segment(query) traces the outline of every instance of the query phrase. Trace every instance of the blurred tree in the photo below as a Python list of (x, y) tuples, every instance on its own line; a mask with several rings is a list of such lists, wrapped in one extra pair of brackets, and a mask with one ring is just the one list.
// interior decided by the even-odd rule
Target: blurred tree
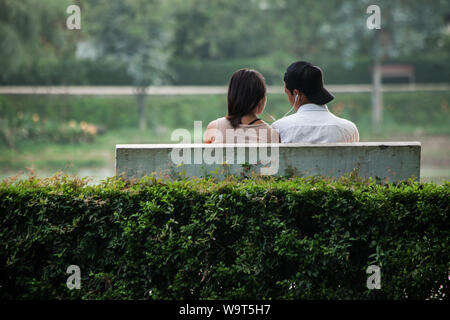
[[(272, 24), (271, 28), (275, 29), (275, 37), (272, 44), (272, 48), (283, 48), (300, 59), (305, 60), (320, 59), (324, 54), (324, 49), (326, 49), (326, 42), (331, 40), (323, 35), (321, 29), (328, 24), (330, 18), (341, 5), (342, 1), (328, 1), (306, 0), (300, 2), (295, 0), (276, 0), (274, 1), (267, 1), (266, 10), (270, 11)], [(327, 52), (328, 57), (332, 56), (336, 52)]]
[[(372, 111), (373, 124), (375, 128), (382, 119), (381, 79), (378, 71), (381, 64), (387, 59), (401, 56), (422, 54), (424, 50), (440, 50), (448, 41), (448, 17), (450, 13), (450, 6), (448, 0), (436, 0), (432, 1), (414, 0), (402, 1), (379, 0), (375, 3), (371, 0), (361, 0), (359, 1), (349, 1), (341, 2), (335, 14), (329, 16), (328, 22), (320, 30), (323, 36), (333, 40), (326, 43), (329, 49), (334, 49), (342, 58), (344, 63), (349, 64), (354, 63), (356, 57), (366, 55), (372, 57), (373, 71), (373, 96)], [(381, 10), (381, 29), (368, 30), (366, 22), (370, 15), (365, 12), (372, 3), (378, 5)]]
[[(449, 59), (450, 45), (448, 22), (443, 22), (445, 17), (450, 17), (448, 0), (398, 0), (394, 1), (342, 0), (153, 0), (0, 0), (0, 67), (2, 71), (0, 83), (39, 84), (112, 84), (129, 84), (131, 78), (137, 90), (141, 114), (141, 127), (145, 127), (144, 102), (147, 85), (156, 85), (175, 80), (186, 85), (201, 76), (203, 84), (222, 83), (234, 68), (245, 66), (256, 67), (278, 84), (287, 65), (295, 60), (308, 60), (326, 68), (325, 81), (331, 74), (336, 83), (362, 82), (370, 81), (367, 65), (394, 59), (416, 61), (428, 59), (423, 67), (435, 64), (442, 68)], [(72, 31), (65, 29), (66, 9), (72, 3), (81, 5), (82, 31)], [(378, 4), (381, 8), (382, 30), (367, 30), (367, 8), (371, 4)], [(83, 60), (88, 50), (80, 44), (80, 40), (86, 43), (86, 31), (91, 37), (90, 44), (101, 49), (99, 57)], [(445, 73), (425, 77), (428, 82), (436, 78), (445, 81)], [(352, 78), (346, 79), (342, 72), (351, 73)], [(375, 60), (378, 48), (380, 59)], [(80, 54), (75, 57), (75, 46)], [(168, 65), (175, 68), (169, 71)], [(177, 70), (181, 75), (176, 78)]]
[(174, 0), (173, 5), (176, 27), (173, 43), (175, 54), (190, 58), (220, 60), (259, 56), (270, 53), (271, 47), (267, 45), (272, 38), (272, 30), (265, 10), (261, 9), (260, 0), (247, 1), (237, 0), (217, 0), (213, 1), (195, 0)]
[[(68, 0), (23, 0), (19, 1), (13, 0), (0, 0), (0, 80), (6, 82), (15, 77), (26, 77), (27, 83), (34, 84), (39, 81), (51, 84), (53, 80), (52, 70), (61, 69), (65, 65), (69, 65), (73, 61), (75, 49), (75, 40), (80, 34), (76, 32), (71, 32), (66, 29), (66, 8), (73, 2)], [(70, 70), (60, 70), (61, 74), (59, 80), (64, 82), (72, 79)]]
[(217, 0), (213, 1), (195, 0), (175, 0), (174, 12), (176, 19), (176, 26), (173, 44), (175, 58), (179, 61), (185, 60), (194, 62), (200, 59), (208, 61), (210, 66), (217, 65), (217, 69), (208, 68), (215, 74), (227, 69), (227, 61), (235, 61), (237, 67), (252, 61), (252, 65), (279, 83), (284, 69), (295, 60), (302, 59), (306, 60), (315, 58), (316, 63), (323, 55), (324, 44), (318, 37), (317, 28), (326, 20), (326, 16), (332, 14), (339, 3), (338, 1), (327, 1), (307, 0), (300, 2), (296, 0)]
[[(384, 56), (384, 61), (395, 59), (418, 61), (426, 58), (430, 61), (443, 64), (447, 55), (443, 53), (448, 46), (448, 36), (444, 35), (442, 22), (449, 9), (448, 1), (438, 0), (432, 3), (421, 0), (372, 1), (340, 0), (251, 0), (244, 1), (233, 0), (174, 0), (173, 8), (176, 19), (175, 34), (173, 42), (174, 56), (178, 65), (182, 65), (182, 61), (192, 62), (192, 69), (203, 68), (205, 64), (200, 62), (208, 61), (208, 66), (218, 65), (216, 69), (209, 67), (209, 71), (223, 70), (227, 61), (243, 60), (244, 62), (257, 61), (264, 71), (273, 75), (282, 73), (283, 69), (294, 60), (308, 60), (314, 63), (345, 71), (350, 70), (363, 75), (358, 81), (362, 78), (369, 80), (366, 66), (373, 63), (374, 51), (376, 40), (374, 36), (388, 30), (387, 23), (395, 27), (395, 32), (388, 32), (381, 42), (389, 42), (389, 54)], [(368, 5), (377, 3), (381, 6), (382, 32), (367, 29), (366, 21), (369, 16), (366, 12)], [(335, 81), (347, 83), (345, 79), (341, 80), (339, 71), (332, 69)]]
[(136, 94), (139, 111), (140, 127), (142, 131), (147, 128), (145, 110), (146, 88), (150, 85), (162, 85), (168, 76), (168, 60), (171, 55), (170, 44), (172, 26), (170, 20), (170, 1), (158, 0), (90, 0), (86, 7), (88, 26), (88, 31), (99, 47), (101, 57), (106, 58), (111, 58), (126, 65), (127, 71), (131, 77), (136, 88)]

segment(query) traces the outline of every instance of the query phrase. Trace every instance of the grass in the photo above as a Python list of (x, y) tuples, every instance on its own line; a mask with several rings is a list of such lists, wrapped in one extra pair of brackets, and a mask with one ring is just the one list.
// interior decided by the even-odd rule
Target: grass
[[(94, 142), (74, 145), (63, 145), (25, 141), (18, 144), (15, 150), (0, 145), (0, 179), (31, 167), (40, 175), (47, 176), (59, 171), (70, 173), (88, 172), (95, 176), (114, 175), (114, 152), (116, 144), (135, 143), (171, 143), (171, 132), (177, 128), (185, 128), (193, 132), (193, 120), (202, 121), (204, 129), (210, 121), (226, 114), (226, 97), (218, 95), (213, 96), (181, 96), (165, 97), (159, 96), (149, 97), (147, 102), (149, 129), (143, 133), (131, 126), (138, 123), (137, 110), (133, 97), (73, 97), (41, 96), (34, 97), (14, 96), (0, 96), (0, 117), (10, 118), (16, 116), (17, 112), (30, 113), (38, 113), (44, 118), (84, 121), (104, 125), (106, 129), (106, 133), (97, 137)], [(337, 115), (353, 121), (359, 127), (361, 141), (398, 141), (405, 140), (422, 142), (422, 180), (434, 181), (450, 180), (450, 121), (450, 92), (416, 92), (414, 93), (385, 93), (384, 98), (384, 122), (373, 130), (370, 120), (370, 94), (363, 93), (353, 94), (337, 94), (335, 101), (329, 104), (330, 110)], [(281, 94), (273, 94), (268, 96), (268, 102), (263, 118), (271, 124), (272, 120), (268, 114), (278, 119), (290, 109), (286, 96)]]
[(22, 170), (27, 167), (34, 167), (41, 170), (72, 170), (74, 172), (86, 167), (103, 167), (114, 164), (114, 152), (116, 144), (135, 143), (161, 143), (165, 140), (150, 134), (146, 135), (135, 129), (120, 129), (115, 131), (111, 131), (99, 137), (92, 143), (83, 143), (74, 145), (70, 144), (66, 145), (50, 144), (38, 144), (28, 141), (20, 144), (16, 150), (3, 147), (0, 150), (1, 154), (0, 159), (0, 167), (5, 171)]
[(421, 168), (421, 181), (426, 182), (433, 182), (442, 184), (445, 181), (450, 181), (450, 168), (442, 168), (424, 167), (426, 168)]
[[(60, 145), (50, 144), (40, 145), (29, 142), (22, 144), (18, 150), (0, 148), (0, 179), (17, 174), (21, 169), (25, 173), (27, 168), (33, 168), (39, 176), (49, 176), (58, 171), (85, 176), (91, 176), (98, 181), (114, 174), (115, 144), (138, 143), (166, 143), (171, 141), (165, 136), (158, 136), (149, 131), (143, 134), (137, 129), (120, 129), (118, 130), (110, 131), (103, 135), (98, 137), (95, 142), (76, 145)], [(450, 139), (441, 136), (440, 143), (433, 137), (415, 137), (411, 139), (407, 137), (393, 137), (393, 141), (407, 140), (421, 140), (423, 145), (422, 156), (423, 160), (422, 167), (422, 180), (441, 183), (445, 180), (450, 180), (450, 169), (448, 153)], [(380, 137), (374, 137), (373, 141), (380, 141), (385, 139)]]
[[(370, 138), (374, 133), (387, 136), (393, 133), (410, 133), (419, 132), (427, 135), (444, 134), (450, 135), (450, 92), (412, 92), (400, 93), (390, 92), (384, 94), (384, 120), (382, 125), (373, 130), (371, 124), (371, 95), (367, 93), (356, 93), (336, 94), (335, 100), (328, 105), (331, 111), (356, 123), (360, 131), (362, 137)], [(75, 120), (79, 122), (84, 121), (105, 126), (109, 131), (121, 128), (131, 128), (137, 125), (139, 121), (135, 98), (131, 96), (112, 97), (96, 96), (0, 96), (0, 118), (4, 117), (12, 119), (16, 117), (18, 112), (29, 113), (38, 113), (41, 117), (61, 121)], [(221, 95), (212, 95), (208, 96), (152, 96), (147, 99), (147, 119), (149, 126), (165, 132), (178, 128), (192, 128), (194, 120), (203, 122), (205, 126), (212, 120), (225, 115), (227, 111), (226, 97)], [(277, 119), (283, 116), (290, 108), (285, 94), (269, 94), (266, 109), (262, 117), (268, 122), (273, 121), (269, 114)]]

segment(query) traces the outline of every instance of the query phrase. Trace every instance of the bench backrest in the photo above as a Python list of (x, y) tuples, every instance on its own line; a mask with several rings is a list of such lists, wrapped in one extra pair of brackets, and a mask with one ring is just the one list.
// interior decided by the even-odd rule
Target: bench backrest
[(227, 175), (248, 176), (255, 174), (282, 176), (312, 176), (319, 175), (333, 177), (339, 177), (349, 173), (357, 171), (359, 176), (377, 178), (390, 181), (397, 181), (412, 178), (420, 179), (420, 168), (421, 146), (420, 142), (370, 142), (372, 143), (332, 144), (239, 144), (217, 145), (195, 144), (140, 144), (116, 145), (116, 175), (131, 179), (153, 174), (161, 178), (172, 179), (183, 177), (194, 177), (217, 176), (220, 180)]

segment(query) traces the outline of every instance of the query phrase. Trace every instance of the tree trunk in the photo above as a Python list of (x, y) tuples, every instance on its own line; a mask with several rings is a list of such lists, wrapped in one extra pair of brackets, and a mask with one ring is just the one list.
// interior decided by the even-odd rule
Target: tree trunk
[(145, 131), (147, 129), (146, 112), (145, 103), (147, 95), (146, 94), (146, 89), (144, 88), (138, 88), (137, 93), (137, 101), (139, 112), (138, 110), (139, 118), (139, 127), (141, 131)]
[(376, 31), (373, 53), (373, 59), (372, 82), (373, 87), (372, 94), (372, 124), (374, 128), (378, 128), (382, 120), (383, 112), (382, 90), (381, 67), (381, 55), (380, 31)]

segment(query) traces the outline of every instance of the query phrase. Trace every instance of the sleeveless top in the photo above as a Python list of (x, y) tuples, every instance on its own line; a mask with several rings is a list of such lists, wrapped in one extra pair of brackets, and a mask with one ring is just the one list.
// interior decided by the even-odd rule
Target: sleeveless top
[(280, 143), (278, 132), (265, 122), (261, 120), (256, 124), (240, 124), (237, 128), (233, 128), (230, 122), (225, 116), (216, 120), (216, 129), (214, 141), (211, 143)]

